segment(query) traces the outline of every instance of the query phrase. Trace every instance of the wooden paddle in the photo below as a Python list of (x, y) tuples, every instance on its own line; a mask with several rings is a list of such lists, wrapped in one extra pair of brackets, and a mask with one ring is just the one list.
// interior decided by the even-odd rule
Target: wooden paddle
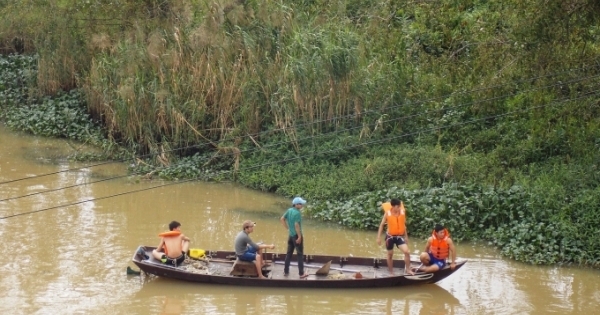
[(216, 258), (208, 258), (204, 257), (196, 258), (190, 256), (188, 257), (194, 260), (206, 262), (208, 263), (213, 262), (230, 263), (234, 263), (235, 261), (235, 260)]
[[(356, 273), (361, 272), (360, 270), (346, 269), (345, 268), (329, 267), (329, 269), (334, 270), (336, 270), (344, 272), (349, 272)], [(321, 268), (325, 266), (321, 266), (309, 264), (304, 264), (304, 267), (309, 268)], [(273, 263), (278, 264), (285, 264), (285, 262), (283, 261), (276, 261)], [(289, 264), (296, 266), (297, 266), (297, 263), (296, 262), (292, 262)], [(327, 265), (327, 264), (328, 263), (324, 264)]]
[[(229, 263), (235, 263), (236, 261), (236, 260), (217, 258), (196, 258), (190, 257), (191, 259), (200, 261), (204, 261), (210, 263), (210, 262)], [(264, 262), (267, 264), (269, 264), (273, 261), (269, 260), (265, 260)]]

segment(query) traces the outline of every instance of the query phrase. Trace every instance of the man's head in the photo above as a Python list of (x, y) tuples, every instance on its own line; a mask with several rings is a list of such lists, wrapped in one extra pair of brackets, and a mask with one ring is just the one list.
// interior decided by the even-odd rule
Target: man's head
[(399, 209), (400, 209), (401, 201), (399, 199), (395, 198), (393, 199), (391, 199), (390, 203), (392, 207), (392, 209), (396, 210)]
[(243, 230), (247, 232), (255, 226), (256, 224), (255, 222), (248, 220), (247, 220), (243, 222)]
[(436, 224), (434, 228), (434, 230), (437, 236), (441, 238), (442, 237), (443, 237), (445, 233), (445, 229), (443, 225), (440, 224)]
[(181, 225), (180, 223), (176, 221), (172, 221), (169, 225), (169, 230), (172, 231), (180, 227)]
[(306, 203), (306, 200), (305, 200), (300, 197), (297, 197), (292, 200), (292, 205), (297, 208), (299, 209), (303, 207)]

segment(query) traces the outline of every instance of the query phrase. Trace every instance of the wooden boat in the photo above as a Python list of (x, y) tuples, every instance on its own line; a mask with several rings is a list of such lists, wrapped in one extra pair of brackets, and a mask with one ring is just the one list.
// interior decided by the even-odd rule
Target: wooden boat
[[(305, 272), (309, 274), (308, 278), (299, 279), (296, 256), (292, 256), (292, 264), (289, 276), (283, 274), (285, 254), (277, 253), (263, 253), (263, 258), (267, 261), (267, 265), (262, 270), (267, 279), (259, 279), (255, 277), (244, 275), (244, 271), (253, 272), (253, 263), (239, 263), (236, 259), (235, 253), (231, 251), (219, 251), (205, 250), (206, 257), (198, 260), (189, 259), (180, 266), (164, 264), (152, 257), (152, 250), (156, 247), (140, 246), (136, 251), (132, 259), (142, 272), (162, 277), (202, 283), (237, 285), (244, 286), (279, 287), (318, 288), (358, 288), (403, 286), (427, 284), (435, 283), (446, 278), (461, 268), (467, 261), (458, 261), (453, 271), (447, 266), (443, 269), (434, 273), (418, 273), (414, 275), (404, 274), (404, 260), (394, 260), (394, 275), (389, 274), (385, 258), (352, 257), (319, 255), (305, 255)], [(413, 260), (411, 267), (418, 267), (421, 263)]]

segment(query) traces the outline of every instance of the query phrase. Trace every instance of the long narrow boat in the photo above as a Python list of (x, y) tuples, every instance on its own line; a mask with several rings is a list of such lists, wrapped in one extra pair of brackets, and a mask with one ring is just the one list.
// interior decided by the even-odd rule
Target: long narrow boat
[[(233, 268), (236, 263), (235, 253), (230, 251), (205, 251), (205, 256), (199, 260), (188, 259), (183, 264), (176, 267), (171, 265), (164, 264), (152, 257), (152, 250), (156, 247), (144, 246), (139, 246), (132, 258), (134, 264), (138, 266), (142, 272), (162, 277), (202, 283), (223, 284), (246, 286), (308, 288), (356, 288), (389, 287), (415, 285), (435, 283), (451, 275), (463, 266), (467, 261), (458, 261), (454, 270), (447, 266), (443, 269), (434, 273), (418, 273), (414, 275), (404, 274), (404, 260), (394, 260), (394, 275), (389, 274), (385, 258), (352, 257), (319, 255), (305, 255), (304, 265), (309, 277), (301, 279), (298, 275), (298, 269), (295, 263), (297, 257), (293, 257), (289, 275), (283, 275), (283, 268), (286, 254), (274, 253), (262, 253), (268, 263), (263, 269), (263, 273), (268, 279), (258, 279), (257, 277), (232, 275)], [(416, 267), (421, 264), (415, 260), (410, 267)], [(254, 271), (253, 265), (247, 265), (247, 270)]]
[[(132, 260), (143, 272), (157, 276), (193, 282), (247, 286), (312, 288), (359, 288), (404, 286), (436, 283), (446, 278), (464, 266), (466, 260), (457, 262), (454, 271), (448, 266), (435, 273), (418, 273), (414, 275), (404, 274), (404, 260), (394, 260), (394, 275), (389, 274), (385, 258), (348, 257), (342, 256), (312, 255), (305, 255), (304, 265), (309, 277), (301, 279), (298, 274), (298, 269), (295, 263), (297, 257), (292, 257), (292, 265), (290, 269), (290, 275), (284, 275), (283, 271), (285, 254), (277, 253), (263, 253), (263, 257), (268, 263), (263, 269), (263, 274), (268, 278), (260, 280), (256, 277), (231, 275), (234, 264), (236, 264), (235, 253), (231, 251), (216, 251), (206, 250), (204, 259), (196, 260), (189, 259), (181, 265), (176, 267), (171, 265), (164, 264), (152, 257), (151, 252), (156, 247), (140, 246), (133, 256)], [(412, 261), (410, 267), (417, 267), (421, 263), (417, 261)]]

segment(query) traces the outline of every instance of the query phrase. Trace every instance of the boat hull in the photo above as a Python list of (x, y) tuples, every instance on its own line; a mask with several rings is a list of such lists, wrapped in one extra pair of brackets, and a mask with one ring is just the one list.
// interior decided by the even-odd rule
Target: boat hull
[[(394, 260), (395, 275), (389, 275), (385, 258), (347, 257), (320, 255), (305, 255), (305, 269), (311, 275), (307, 278), (299, 279), (297, 266), (291, 265), (290, 270), (291, 274), (286, 277), (283, 273), (285, 254), (275, 253), (263, 253), (263, 257), (270, 262), (270, 266), (263, 271), (268, 279), (259, 279), (255, 277), (232, 276), (227, 273), (233, 266), (234, 253), (229, 251), (205, 251), (212, 260), (209, 264), (217, 272), (196, 273), (185, 270), (182, 266), (176, 267), (163, 264), (152, 258), (146, 259), (136, 252), (131, 260), (145, 273), (162, 277), (200, 283), (243, 286), (276, 287), (309, 288), (361, 288), (392, 287), (429, 284), (436, 283), (449, 276), (461, 268), (467, 261), (459, 261), (453, 271), (448, 267), (434, 273), (418, 273), (414, 275), (403, 274), (404, 260)], [(321, 276), (314, 274), (315, 270), (329, 262), (331, 261), (330, 276)], [(140, 247), (150, 256), (153, 247)], [(418, 266), (420, 262), (412, 262), (411, 265)], [(295, 255), (291, 261), (297, 262)]]

